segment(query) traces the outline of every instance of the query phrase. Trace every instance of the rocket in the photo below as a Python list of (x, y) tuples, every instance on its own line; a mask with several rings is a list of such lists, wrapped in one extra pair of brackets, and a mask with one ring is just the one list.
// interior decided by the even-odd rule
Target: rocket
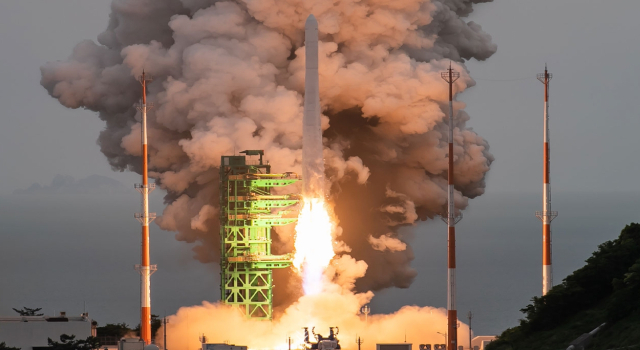
[(324, 167), (319, 89), (318, 56), (318, 23), (315, 17), (311, 13), (308, 17), (305, 24), (305, 91), (304, 100), (302, 161), (303, 193), (304, 197), (320, 198), (324, 198)]

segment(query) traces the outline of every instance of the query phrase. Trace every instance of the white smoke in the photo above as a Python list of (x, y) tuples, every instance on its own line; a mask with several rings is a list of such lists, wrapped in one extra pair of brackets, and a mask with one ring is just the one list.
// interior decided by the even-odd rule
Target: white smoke
[[(453, 89), (458, 93), (474, 85), (462, 62), (468, 59), (486, 59), (497, 50), (490, 37), (476, 23), (463, 20), (481, 0), (316, 0), (114, 0), (108, 26), (96, 41), (81, 41), (66, 61), (46, 63), (42, 68), (42, 86), (65, 107), (94, 110), (106, 124), (97, 141), (114, 170), (140, 172), (139, 121), (134, 105), (140, 99), (140, 87), (135, 78), (144, 70), (155, 78), (148, 88), (149, 98), (157, 107), (149, 113), (150, 174), (167, 193), (167, 206), (157, 222), (163, 229), (177, 231), (176, 239), (197, 244), (193, 250), (202, 262), (218, 261), (219, 244), (217, 215), (218, 187), (217, 167), (221, 156), (247, 149), (263, 149), (274, 172), (301, 171), (302, 105), (304, 90), (304, 22), (311, 12), (318, 18), (320, 37), (320, 97), (323, 108), (324, 152), (329, 190), (343, 229), (342, 238), (353, 250), (350, 255), (369, 264), (368, 274), (356, 283), (360, 291), (390, 286), (407, 287), (414, 277), (412, 249), (379, 251), (366, 242), (370, 236), (386, 235), (397, 227), (440, 214), (446, 201), (447, 131), (444, 108), (447, 98), (447, 86), (439, 77), (453, 59), (453, 68), (462, 74)], [(465, 125), (468, 117), (461, 102), (455, 102), (456, 207), (464, 210), (470, 199), (483, 193), (485, 176), (493, 159), (486, 141)], [(291, 249), (292, 229), (279, 230), (282, 250)]]
[[(200, 345), (198, 339), (204, 334), (209, 343), (228, 343), (247, 346), (251, 349), (271, 349), (284, 350), (288, 348), (287, 338), (292, 337), (291, 349), (301, 349), (303, 341), (302, 327), (315, 327), (316, 332), (326, 336), (330, 327), (338, 326), (341, 349), (357, 349), (355, 340), (358, 336), (365, 341), (367, 348), (373, 348), (376, 343), (400, 343), (405, 341), (417, 348), (419, 344), (445, 344), (442, 334), (446, 331), (447, 318), (446, 310), (429, 307), (406, 306), (391, 314), (373, 314), (366, 316), (361, 311), (363, 306), (369, 303), (373, 296), (373, 292), (357, 293), (352, 292), (355, 280), (363, 276), (368, 264), (343, 255), (333, 261), (326, 273), (335, 283), (325, 283), (323, 293), (302, 296), (291, 305), (273, 323), (247, 318), (236, 308), (218, 303), (205, 302), (201, 305), (181, 308), (175, 315), (169, 317), (167, 328), (168, 337), (166, 347), (170, 349), (183, 348), (195, 349)], [(458, 341), (469, 338), (469, 327), (461, 322), (458, 331)], [(157, 336), (161, 345), (163, 345), (161, 337)], [(162, 334), (162, 328), (157, 334)]]

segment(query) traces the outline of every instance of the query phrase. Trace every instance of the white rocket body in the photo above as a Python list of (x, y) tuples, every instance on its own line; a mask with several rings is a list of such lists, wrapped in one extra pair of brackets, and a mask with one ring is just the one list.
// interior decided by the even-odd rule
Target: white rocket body
[(303, 128), (303, 156), (302, 154), (303, 166), (302, 172), (303, 180), (303, 194), (305, 197), (324, 198), (324, 167), (320, 103), (319, 92), (318, 53), (318, 23), (313, 15), (309, 15), (305, 24), (305, 88), (304, 105)]

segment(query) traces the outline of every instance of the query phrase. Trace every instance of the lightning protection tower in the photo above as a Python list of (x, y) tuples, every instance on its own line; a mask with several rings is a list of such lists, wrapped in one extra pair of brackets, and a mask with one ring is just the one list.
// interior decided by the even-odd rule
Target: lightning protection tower
[[(248, 318), (272, 319), (272, 270), (276, 268), (285, 268), (292, 265), (292, 254), (280, 255), (271, 255), (271, 232), (273, 227), (291, 224), (297, 220), (295, 213), (287, 208), (298, 204), (300, 196), (296, 194), (271, 194), (271, 188), (290, 185), (300, 180), (296, 173), (270, 174), (271, 166), (263, 163), (264, 152), (260, 150), (247, 150), (241, 152), (246, 156), (222, 156), (220, 170), (220, 199), (221, 273), (221, 298), (224, 303), (240, 307)], [(259, 161), (247, 160), (247, 156), (259, 156)]]
[(455, 212), (454, 195), (454, 158), (453, 131), (454, 127), (453, 122), (453, 83), (460, 77), (460, 73), (453, 70), (450, 65), (446, 72), (442, 72), (441, 77), (449, 84), (449, 105), (448, 122), (449, 126), (448, 137), (448, 201), (447, 218), (442, 219), (447, 222), (448, 230), (448, 279), (447, 312), (448, 321), (447, 330), (447, 350), (455, 350), (457, 345), (457, 329), (456, 286), (455, 225), (462, 219), (462, 215)]
[(544, 84), (544, 111), (543, 134), (543, 211), (536, 211), (536, 216), (542, 221), (543, 227), (543, 254), (542, 258), (543, 266), (542, 272), (543, 276), (543, 282), (542, 295), (546, 295), (553, 285), (552, 276), (552, 265), (551, 222), (558, 215), (558, 211), (551, 211), (550, 184), (549, 176), (550, 172), (550, 161), (549, 157), (550, 153), (549, 142), (549, 117), (548, 113), (549, 105), (549, 83), (553, 75), (548, 72), (546, 65), (544, 73), (538, 74), (536, 78)]
[(147, 116), (146, 83), (151, 80), (143, 72), (139, 79), (142, 86), (142, 103), (138, 108), (141, 113), (142, 175), (142, 184), (135, 184), (135, 188), (142, 194), (142, 213), (135, 213), (135, 218), (138, 219), (142, 226), (141, 265), (135, 265), (141, 276), (141, 319), (140, 323), (141, 331), (141, 337), (145, 344), (151, 344), (151, 322), (150, 299), (150, 276), (157, 270), (156, 265), (150, 265), (149, 242), (149, 225), (156, 217), (156, 213), (149, 213), (148, 196), (151, 191), (155, 188), (155, 184), (148, 184), (148, 161), (147, 138)]

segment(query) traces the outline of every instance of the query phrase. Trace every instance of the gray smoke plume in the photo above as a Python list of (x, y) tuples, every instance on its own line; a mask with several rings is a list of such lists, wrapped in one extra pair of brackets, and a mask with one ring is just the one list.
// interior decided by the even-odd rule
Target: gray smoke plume
[[(450, 64), (462, 75), (453, 88), (459, 93), (474, 84), (462, 62), (470, 59), (485, 60), (497, 50), (490, 37), (477, 23), (464, 21), (475, 5), (488, 0), (227, 0), (114, 0), (107, 29), (94, 41), (81, 41), (66, 61), (45, 63), (40, 84), (65, 107), (95, 110), (106, 125), (97, 142), (114, 170), (140, 172), (140, 123), (134, 105), (140, 98), (140, 87), (135, 78), (144, 70), (156, 79), (148, 86), (149, 98), (157, 106), (149, 114), (150, 174), (167, 193), (165, 210), (157, 222), (163, 229), (177, 232), (176, 239), (195, 244), (195, 255), (202, 263), (219, 261), (218, 211), (218, 168), (221, 156), (247, 149), (263, 149), (275, 172), (295, 171), (301, 174), (301, 148), (304, 83), (304, 22), (311, 12), (318, 18), (320, 37), (320, 95), (323, 108), (324, 154), (331, 197), (343, 231), (340, 237), (351, 249), (350, 255), (369, 264), (366, 276), (358, 281), (358, 290), (409, 286), (417, 272), (409, 266), (414, 254), (410, 246), (403, 247), (395, 232), (398, 227), (437, 216), (445, 210), (447, 165), (446, 83), (439, 76)], [(465, 209), (469, 199), (484, 193), (486, 175), (493, 159), (486, 141), (468, 126), (463, 102), (455, 102), (455, 124), (456, 208)], [(292, 228), (278, 230), (277, 250), (291, 250)]]

